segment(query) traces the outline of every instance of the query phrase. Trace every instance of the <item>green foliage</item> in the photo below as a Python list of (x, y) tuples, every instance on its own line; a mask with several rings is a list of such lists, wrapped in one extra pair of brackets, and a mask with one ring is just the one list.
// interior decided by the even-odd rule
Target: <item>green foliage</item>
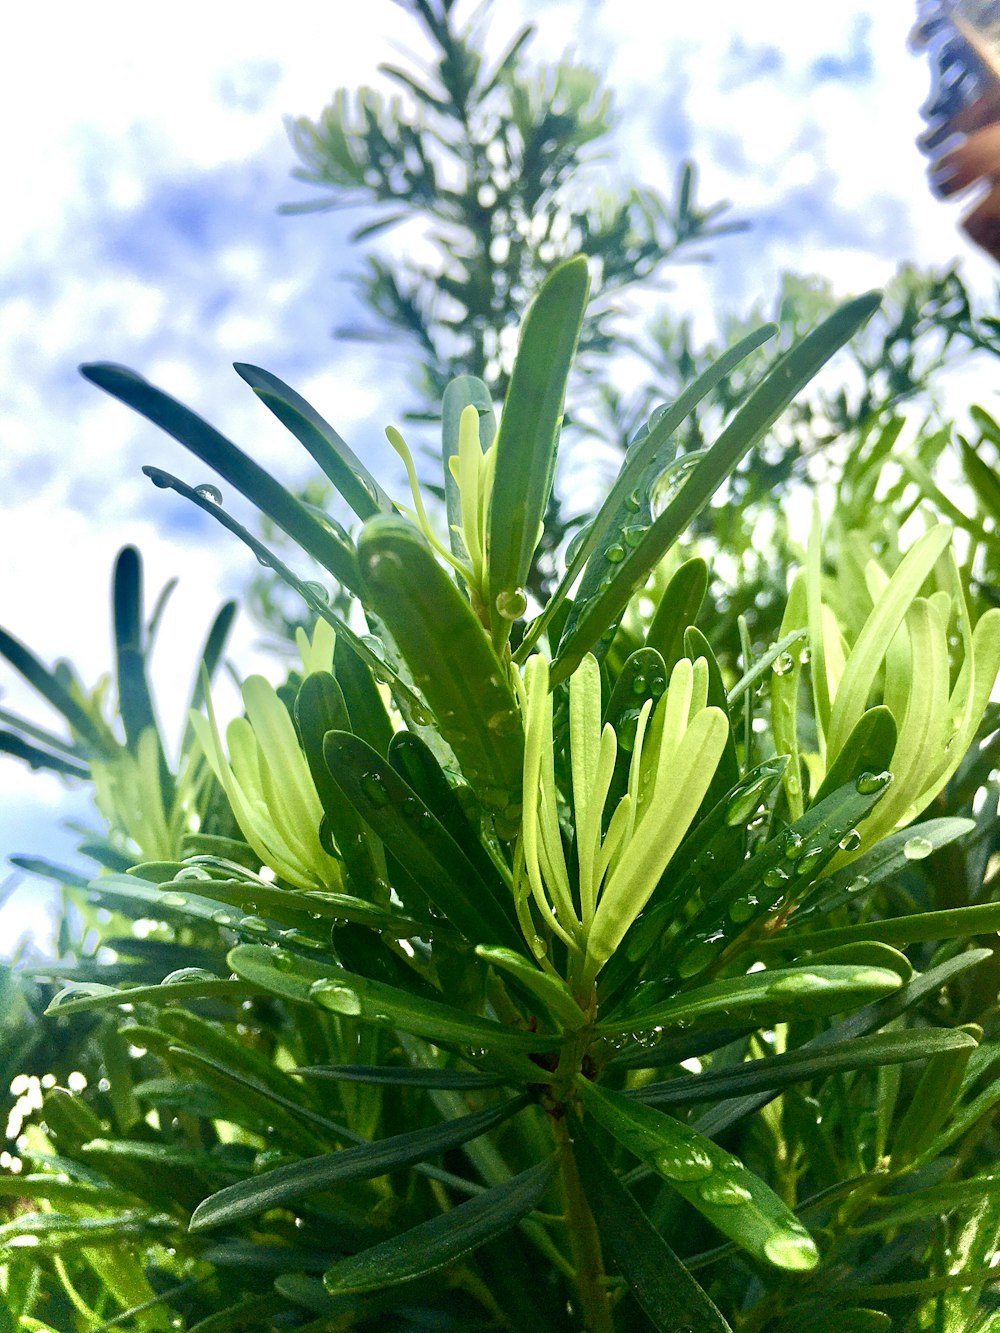
[[(925, 466), (862, 423), (837, 520), (817, 531), (783, 597), (779, 638), (757, 651), (747, 628), (734, 646), (707, 591), (709, 552), (698, 518), (803, 387), (875, 312), (874, 297), (848, 303), (751, 373), (770, 328), (744, 338), (638, 435), (547, 605), (524, 591), (556, 458), (570, 355), (583, 315), (587, 270), (577, 258), (553, 270), (530, 312), (498, 426), (486, 384), (462, 378), (447, 393), (441, 485), (456, 521), (449, 541), (434, 529), (410, 465), (412, 509), (394, 501), (304, 400), (262, 370), (240, 371), (316, 461), (361, 521), (356, 535), (329, 524), (196, 415), (131, 372), (98, 364), (86, 377), (166, 429), (289, 535), (293, 562), (317, 558), (341, 584), (334, 600), (229, 515), (218, 493), (148, 467), (151, 480), (215, 516), (304, 601), (312, 631), (296, 636), (301, 663), (277, 688), (260, 675), (242, 681), (243, 713), (221, 728), (209, 692), (229, 613), (210, 637), (176, 771), (156, 729), (136, 553), (125, 551), (116, 570), (117, 709), (4, 635), (4, 654), (66, 718), (66, 740), (10, 717), (11, 734), (95, 780), (108, 830), (90, 849), (104, 868), (95, 876), (23, 859), (61, 884), (70, 904), (59, 961), (25, 959), (10, 1032), (25, 1032), (35, 995), (47, 994), (54, 1087), (41, 1087), (31, 1037), (13, 1036), (18, 1172), (0, 1178), (0, 1281), (12, 1328), (485, 1329), (654, 1329), (955, 1328), (994, 1311), (998, 953), (975, 942), (995, 936), (997, 712), (988, 701), (1000, 667), (1000, 610), (983, 605), (997, 526), (983, 469), (960, 567), (937, 493), (924, 485), (915, 524), (890, 506), (876, 546), (872, 498), (900, 466)], [(754, 376), (714, 428), (711, 393), (735, 372)], [(697, 418), (701, 447), (676, 454)]]

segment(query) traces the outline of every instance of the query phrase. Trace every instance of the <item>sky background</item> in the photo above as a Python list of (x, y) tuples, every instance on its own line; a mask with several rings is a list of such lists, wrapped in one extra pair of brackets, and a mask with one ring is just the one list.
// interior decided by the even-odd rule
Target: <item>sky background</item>
[[(405, 361), (329, 339), (329, 329), (356, 314), (345, 277), (362, 257), (346, 241), (351, 215), (278, 216), (278, 205), (311, 196), (288, 176), (295, 163), (283, 126), (286, 116), (318, 116), (336, 88), (381, 83), (377, 63), (423, 50), (418, 29), (390, 0), (209, 4), (178, 0), (167, 8), (99, 0), (87, 7), (58, 0), (51, 6), (19, 6), (6, 17), (0, 79), (6, 203), (0, 214), (0, 621), (48, 663), (67, 655), (91, 686), (111, 666), (109, 578), (117, 549), (132, 541), (144, 552), (149, 600), (171, 575), (181, 578), (161, 631), (153, 679), (169, 737), (178, 736), (196, 652), (218, 603), (241, 592), (257, 568), (243, 547), (177, 497), (152, 488), (139, 471), (143, 462), (161, 465), (195, 484), (213, 479), (176, 444), (80, 379), (76, 367), (85, 360), (122, 361), (184, 400), (291, 484), (309, 476), (309, 459), (230, 369), (234, 359), (261, 364), (299, 388), (384, 479), (400, 471), (381, 433), (406, 407)], [(795, 3), (663, 5), (546, 0), (530, 5), (536, 59), (574, 58), (604, 69), (621, 117), (608, 174), (670, 190), (682, 158), (698, 161), (702, 201), (728, 198), (753, 230), (718, 244), (714, 266), (671, 270), (666, 300), (708, 334), (713, 311), (738, 313), (773, 297), (782, 270), (822, 273), (846, 296), (880, 284), (905, 262), (944, 267), (960, 256), (967, 282), (985, 300), (994, 289), (995, 271), (957, 234), (956, 211), (930, 199), (915, 138), (929, 81), (926, 61), (907, 52), (911, 0), (815, 7)], [(67, 860), (75, 837), (58, 823), (87, 809), (82, 794), (0, 758), (0, 860), (21, 851)], [(0, 952), (23, 930), (45, 932), (44, 894), (26, 881), (0, 913)], [(493, 10), (488, 47), (497, 55), (529, 12), (522, 0), (502, 0)], [(0, 705), (51, 720), (5, 664), (0, 664)], [(252, 622), (242, 617), (230, 653), (243, 672), (266, 667)], [(997, 378), (987, 366), (976, 392), (988, 406)]]

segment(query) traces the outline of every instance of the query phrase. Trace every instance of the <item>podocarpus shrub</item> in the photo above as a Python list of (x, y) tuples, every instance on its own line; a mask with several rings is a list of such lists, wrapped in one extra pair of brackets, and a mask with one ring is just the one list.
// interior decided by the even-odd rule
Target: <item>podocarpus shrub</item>
[(52, 673), (6, 633), (0, 649), (66, 717), (69, 739), (26, 723), (7, 745), (35, 763), (93, 779), (108, 833), (86, 848), (105, 868), (95, 880), (50, 866), (84, 914), (87, 957), (31, 968), (41, 984), (64, 983), (48, 1007), (81, 1076), (49, 1090), (18, 1141), (25, 1170), (1, 1179), (9, 1203), (0, 1271), (12, 1328), (680, 1330), (991, 1328), (1000, 1195), (993, 1165), (995, 951), (973, 942), (996, 934), (996, 745), (988, 702), (1000, 664), (1000, 610), (974, 617), (948, 529), (929, 518), (901, 550), (891, 514), (876, 552), (865, 533), (815, 526), (776, 643), (743, 647), (743, 676), (725, 679), (715, 653), (706, 559), (684, 545), (686, 531), (793, 398), (877, 308), (873, 295), (849, 302), (762, 373), (709, 447), (675, 457), (675, 435), (708, 392), (773, 332), (763, 327), (732, 349), (641, 430), (546, 606), (530, 608), (524, 590), (553, 477), (566, 382), (588, 296), (587, 264), (578, 258), (555, 269), (528, 312), (499, 427), (483, 383), (461, 376), (444, 393), (442, 453), (448, 532), (428, 518), (403, 437), (388, 432), (411, 473), (412, 508), (394, 501), (316, 410), (273, 375), (246, 365), (238, 372), (307, 449), (359, 520), (356, 537), (305, 505), (206, 422), (140, 377), (115, 365), (86, 366), (86, 377), (166, 430), (257, 506), (355, 602), (358, 619), (335, 612), (325, 582), (302, 578), (230, 516), (215, 485), (190, 486), (156, 466), (147, 475), (214, 516), (303, 597), (316, 622), (299, 640), (302, 664), (277, 690), (260, 675), (243, 681), (244, 714), (221, 730), (210, 697), (231, 608), (211, 632), (177, 766), (170, 766), (150, 699), (139, 557), (123, 551), (115, 579), (119, 729), (63, 666)]

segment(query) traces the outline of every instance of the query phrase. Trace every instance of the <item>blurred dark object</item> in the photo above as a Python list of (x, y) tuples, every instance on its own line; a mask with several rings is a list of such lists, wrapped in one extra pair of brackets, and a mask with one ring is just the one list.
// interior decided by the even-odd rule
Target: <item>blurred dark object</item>
[(933, 192), (943, 199), (978, 184), (982, 187), (974, 206), (962, 220), (961, 226), (971, 240), (1000, 263), (1000, 0), (933, 0), (920, 6), (920, 16), (911, 41), (917, 49), (926, 48), (931, 58), (933, 82), (931, 94), (922, 111), (928, 127), (919, 143), (931, 159), (930, 178)]

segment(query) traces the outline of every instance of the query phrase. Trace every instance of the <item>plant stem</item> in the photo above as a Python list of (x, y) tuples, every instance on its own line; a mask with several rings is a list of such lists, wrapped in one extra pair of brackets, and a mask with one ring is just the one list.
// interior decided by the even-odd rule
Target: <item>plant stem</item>
[(599, 1235), (580, 1180), (566, 1118), (553, 1118), (553, 1131), (558, 1151), (563, 1188), (566, 1202), (566, 1219), (574, 1262), (576, 1283), (585, 1333), (616, 1333), (608, 1292)]

